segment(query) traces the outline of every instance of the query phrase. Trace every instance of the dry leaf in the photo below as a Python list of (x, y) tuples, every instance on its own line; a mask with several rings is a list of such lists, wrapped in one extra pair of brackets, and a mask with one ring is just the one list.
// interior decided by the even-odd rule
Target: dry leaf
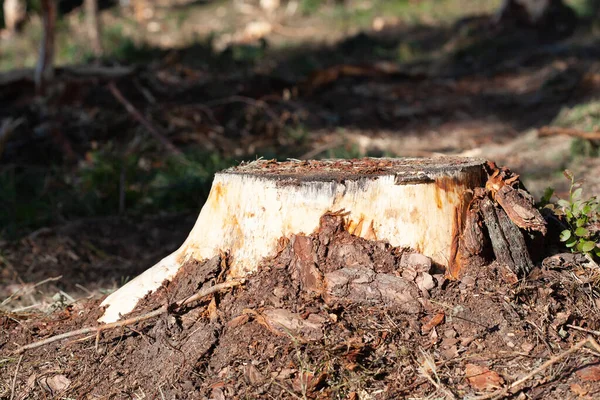
[(600, 365), (596, 364), (597, 365), (591, 365), (583, 368), (576, 371), (576, 375), (583, 381), (594, 382), (600, 381)]
[(474, 389), (482, 391), (499, 389), (504, 382), (502, 378), (495, 372), (490, 370), (486, 367), (474, 364), (466, 364), (465, 374), (470, 384)]
[(590, 391), (578, 384), (575, 383), (570, 385), (570, 388), (573, 393), (579, 396), (584, 396)]
[(55, 375), (50, 377), (44, 377), (39, 380), (40, 385), (47, 391), (54, 395), (58, 394), (58, 393), (62, 392), (68, 388), (71, 382), (66, 376), (62, 375)]
[(228, 322), (227, 325), (228, 328), (233, 328), (246, 324), (249, 320), (249, 315), (247, 314), (242, 314), (236, 317), (235, 317)]
[(251, 364), (246, 367), (245, 372), (246, 377), (247, 377), (249, 382), (253, 385), (258, 385), (262, 384), (265, 380), (265, 378), (261, 373), (254, 365)]
[(422, 333), (426, 333), (430, 331), (435, 327), (439, 325), (444, 321), (445, 315), (444, 313), (439, 313), (434, 316), (426, 323), (423, 325), (421, 329)]

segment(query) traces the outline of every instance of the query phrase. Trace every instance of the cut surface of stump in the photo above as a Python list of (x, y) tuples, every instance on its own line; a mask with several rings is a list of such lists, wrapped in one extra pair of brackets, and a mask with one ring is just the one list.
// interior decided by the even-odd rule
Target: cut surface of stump
[(276, 255), (282, 244), (281, 240), (296, 234), (310, 234), (318, 228), (320, 219), (325, 213), (340, 212), (345, 213), (346, 229), (353, 235), (370, 240), (384, 240), (396, 247), (409, 247), (429, 257), (440, 266), (446, 267), (449, 275), (454, 275), (459, 268), (459, 241), (473, 188), (482, 186), (485, 181), (484, 160), (464, 158), (445, 157), (432, 159), (380, 159), (297, 161), (278, 162), (270, 160), (260, 160), (216, 173), (210, 194), (189, 236), (179, 249), (106, 298), (101, 305), (107, 307), (99, 322), (111, 322), (132, 311), (140, 299), (159, 288), (163, 281), (172, 279), (183, 264), (189, 260), (207, 260), (224, 253), (230, 255), (229, 277), (242, 277), (255, 272), (263, 259)]

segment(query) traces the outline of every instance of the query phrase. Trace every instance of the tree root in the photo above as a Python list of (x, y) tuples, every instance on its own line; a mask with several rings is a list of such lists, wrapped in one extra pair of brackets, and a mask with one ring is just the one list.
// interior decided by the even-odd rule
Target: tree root
[[(16, 354), (21, 354), (27, 350), (33, 349), (39, 347), (58, 341), (83, 334), (94, 333), (98, 337), (102, 331), (104, 331), (133, 324), (153, 318), (168, 312), (172, 308), (168, 305), (164, 305), (158, 309), (142, 315), (124, 320), (93, 327), (88, 327), (73, 331), (57, 335), (22, 346), (13, 352)], [(182, 307), (211, 294), (243, 284), (245, 280), (232, 280), (198, 291), (193, 295), (185, 299), (178, 301), (174, 304), (175, 308)]]

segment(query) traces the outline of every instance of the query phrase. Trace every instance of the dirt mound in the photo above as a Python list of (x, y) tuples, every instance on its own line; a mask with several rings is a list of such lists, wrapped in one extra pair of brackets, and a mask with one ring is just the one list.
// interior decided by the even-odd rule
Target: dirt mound
[[(23, 352), (22, 358), (14, 352), (20, 345), (94, 324), (101, 313), (96, 302), (76, 304), (45, 318), (11, 314), (0, 316), (0, 398), (81, 398), (85, 399), (158, 398), (170, 399), (297, 398), (380, 399), (437, 396), (445, 399), (489, 394), (525, 377), (524, 382), (513, 388), (517, 398), (597, 398), (600, 394), (600, 371), (597, 354), (584, 349), (544, 366), (543, 362), (580, 342), (586, 334), (600, 329), (600, 318), (597, 284), (599, 272), (571, 254), (551, 257), (515, 286), (502, 282), (501, 274), (493, 264), (471, 272), (460, 281), (448, 281), (425, 256), (381, 242), (357, 238), (346, 231), (343, 215), (324, 215), (319, 230), (310, 236), (297, 235), (281, 242), (279, 255), (264, 262), (259, 273), (249, 278), (244, 285), (167, 312), (156, 318), (89, 336), (55, 342)], [(177, 277), (141, 302), (131, 316), (140, 315), (185, 298), (220, 281), (227, 273), (227, 259), (224, 255), (201, 263), (189, 262)], [(527, 377), (527, 373), (542, 365), (538, 374)]]

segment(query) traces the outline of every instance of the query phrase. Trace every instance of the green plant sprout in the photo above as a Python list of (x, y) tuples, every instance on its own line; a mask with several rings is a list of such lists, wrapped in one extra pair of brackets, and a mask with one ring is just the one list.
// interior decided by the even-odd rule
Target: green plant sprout
[(600, 201), (595, 195), (583, 200), (582, 193), (581, 182), (575, 180), (574, 175), (568, 170), (564, 170), (565, 177), (571, 181), (568, 200), (559, 198), (556, 203), (549, 203), (550, 199), (554, 194), (554, 190), (551, 188), (546, 189), (542, 201), (546, 208), (551, 210), (559, 219), (565, 228), (560, 235), (560, 241), (573, 252), (579, 252), (587, 255), (591, 257), (600, 258)]

